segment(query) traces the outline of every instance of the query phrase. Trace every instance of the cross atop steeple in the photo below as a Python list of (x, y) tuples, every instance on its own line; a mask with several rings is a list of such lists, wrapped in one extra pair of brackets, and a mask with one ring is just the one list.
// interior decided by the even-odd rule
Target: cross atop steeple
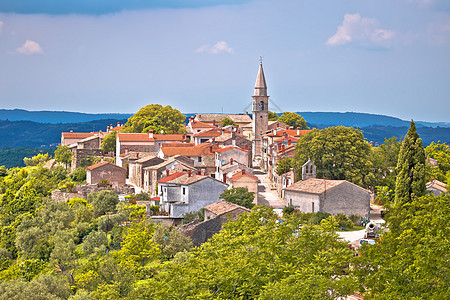
[(254, 90), (254, 96), (267, 96), (267, 87), (266, 83), (263, 69), (262, 64), (262, 56), (260, 59), (260, 63), (257, 77)]

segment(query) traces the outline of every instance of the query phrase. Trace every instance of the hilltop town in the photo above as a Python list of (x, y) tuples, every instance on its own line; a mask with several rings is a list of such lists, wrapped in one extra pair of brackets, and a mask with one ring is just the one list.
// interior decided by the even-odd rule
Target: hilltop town
[[(447, 184), (450, 178), (450, 148), (446, 143), (433, 142), (424, 149), (413, 121), (403, 142), (394, 137), (377, 146), (365, 140), (362, 131), (353, 127), (336, 126), (323, 129), (309, 128), (306, 121), (298, 113), (284, 112), (281, 116), (269, 111), (269, 96), (263, 66), (260, 61), (252, 98), (252, 111), (240, 114), (195, 114), (184, 123), (185, 116), (172, 107), (153, 104), (143, 107), (125, 123), (110, 124), (102, 132), (61, 132), (61, 141), (53, 158), (47, 153), (24, 159), (25, 168), (0, 168), (0, 293), (10, 298), (16, 295), (33, 295), (37, 289), (43, 296), (39, 299), (167, 299), (312, 299), (353, 299), (381, 295), (391, 298), (409, 298), (411, 289), (425, 298), (448, 291), (448, 278), (433, 275), (434, 270), (448, 272), (448, 259), (445, 253), (442, 257), (438, 245), (448, 248), (448, 220), (449, 212)], [(402, 271), (412, 265), (418, 270), (412, 275)], [(407, 293), (402, 289), (405, 281), (411, 281)], [(396, 267), (392, 274), (379, 266)], [(412, 277), (423, 280), (417, 286)], [(390, 281), (390, 290), (385, 288), (386, 280)]]

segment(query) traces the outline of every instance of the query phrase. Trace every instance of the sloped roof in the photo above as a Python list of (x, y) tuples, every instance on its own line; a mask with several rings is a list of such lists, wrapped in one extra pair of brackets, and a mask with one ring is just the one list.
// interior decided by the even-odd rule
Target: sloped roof
[(196, 114), (195, 117), (198, 120), (196, 121), (212, 123), (213, 121), (220, 122), (224, 119), (227, 118), (231, 119), (233, 122), (238, 123), (248, 123), (252, 122), (252, 121), (251, 117), (247, 114)]
[(104, 161), (90, 166), (85, 168), (87, 169), (85, 170), (92, 170), (108, 165), (113, 166), (113, 167), (121, 169), (125, 171), (125, 169), (121, 167), (111, 163), (107, 161)]
[(186, 136), (182, 134), (154, 134), (152, 139), (149, 137), (149, 133), (119, 133), (118, 132), (117, 137), (120, 142), (144, 142), (165, 141), (181, 141), (185, 140)]
[(158, 182), (165, 183), (172, 181), (172, 180), (177, 178), (185, 174), (184, 172), (178, 172), (174, 173), (166, 177), (159, 180), (158, 181)]
[(430, 183), (429, 181), (426, 185), (428, 189), (428, 187), (434, 188), (442, 192), (447, 193), (446, 184), (440, 181), (433, 179)]
[(242, 170), (240, 170), (240, 172), (230, 178), (230, 181), (234, 181), (242, 177), (243, 176), (247, 176), (257, 181), (259, 181), (259, 179), (257, 177)]
[(99, 136), (95, 135), (92, 135), (90, 136), (77, 141), (77, 143), (81, 143), (97, 139), (99, 139)]
[(235, 149), (236, 150), (242, 151), (244, 152), (248, 152), (250, 151), (234, 146), (227, 146), (229, 147), (220, 148), (215, 151), (220, 153)]
[(231, 133), (231, 131), (227, 129), (221, 129), (215, 127), (210, 129), (202, 131), (198, 133), (194, 134), (194, 137), (217, 137), (223, 134), (222, 132), (227, 133)]
[(141, 158), (137, 160), (136, 159), (136, 163), (144, 163), (148, 161), (152, 160), (156, 158), (158, 160), (162, 160), (155, 155), (148, 155), (150, 156), (146, 156)]
[(315, 194), (321, 194), (325, 192), (325, 190), (328, 190), (345, 182), (347, 181), (343, 180), (331, 180), (314, 178), (310, 178), (308, 179), (303, 181), (299, 181), (285, 188), (285, 190), (288, 190), (308, 193)]
[(236, 209), (240, 208), (246, 211), (250, 212), (250, 210), (242, 206), (228, 202), (224, 200), (221, 200), (217, 202), (206, 206), (203, 208), (213, 213), (218, 216), (219, 216), (232, 211)]
[(198, 121), (192, 121), (189, 123), (192, 128), (213, 128), (214, 126), (210, 124)]
[(71, 139), (77, 138), (82, 139), (93, 136), (94, 135), (99, 133), (97, 132), (92, 132), (88, 133), (84, 132), (63, 132), (61, 133), (64, 138)]

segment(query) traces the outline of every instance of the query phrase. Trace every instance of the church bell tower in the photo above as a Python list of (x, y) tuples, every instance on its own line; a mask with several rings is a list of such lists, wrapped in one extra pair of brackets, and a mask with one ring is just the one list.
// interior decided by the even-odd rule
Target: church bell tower
[(252, 124), (253, 130), (253, 157), (261, 156), (261, 149), (262, 143), (261, 138), (262, 132), (268, 131), (268, 101), (269, 97), (267, 94), (267, 87), (266, 83), (262, 64), (262, 60), (260, 60), (260, 63), (257, 77), (255, 85), (252, 105), (253, 120)]

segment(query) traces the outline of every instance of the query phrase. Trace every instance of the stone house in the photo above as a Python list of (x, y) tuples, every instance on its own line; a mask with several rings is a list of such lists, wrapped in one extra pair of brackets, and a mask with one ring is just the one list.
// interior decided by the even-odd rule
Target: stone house
[(207, 114), (201, 113), (203, 114), (196, 114), (194, 119), (197, 121), (209, 124), (211, 125), (220, 123), (223, 119), (228, 118), (230, 119), (236, 124), (240, 127), (244, 126), (252, 122), (252, 119), (248, 113), (242, 114)]
[(224, 164), (222, 164), (218, 167), (216, 167), (216, 173), (215, 178), (224, 182), (227, 182), (227, 178), (231, 177), (233, 175), (228, 175), (239, 170), (243, 170), (247, 173), (249, 174), (253, 174), (253, 169), (251, 169), (245, 165), (238, 163), (240, 162), (235, 162), (231, 159), (230, 161)]
[(237, 163), (246, 167), (249, 167), (250, 163), (249, 156), (250, 152), (241, 148), (234, 146), (228, 146), (226, 147), (220, 148), (215, 151), (215, 160), (216, 174), (215, 178), (220, 179), (222, 178), (221, 174), (221, 170), (223, 165)]
[(153, 195), (157, 195), (157, 181), (174, 173), (179, 172), (186, 172), (190, 171), (195, 174), (197, 170), (194, 167), (194, 162), (189, 158), (177, 155), (178, 156), (171, 157), (159, 164), (147, 167), (144, 168), (144, 184), (143, 189)]
[(348, 215), (357, 215), (365, 217), (369, 216), (370, 206), (371, 192), (352, 183), (344, 180), (331, 180), (312, 178), (303, 181), (299, 181), (292, 185), (284, 189), (284, 202), (285, 206), (292, 206), (302, 212), (324, 212), (332, 214), (337, 214), (342, 213)]
[(140, 188), (144, 188), (144, 170), (146, 167), (155, 166), (165, 161), (155, 155), (149, 155), (151, 156), (146, 156), (129, 162), (129, 178), (130, 182)]
[(95, 135), (99, 135), (99, 132), (88, 132), (90, 133), (84, 132), (62, 132), (61, 135), (61, 145), (64, 146), (68, 146), (72, 144), (76, 143), (80, 140), (90, 137), (94, 136)]
[(118, 133), (116, 140), (116, 159), (119, 160), (120, 159), (120, 155), (129, 152), (157, 152), (162, 144), (168, 142), (175, 142), (182, 143), (186, 142), (186, 135), (182, 134), (154, 134), (152, 130), (150, 130), (149, 133)]
[(244, 207), (222, 200), (218, 202), (204, 207), (205, 219), (203, 222), (197, 223), (194, 222), (184, 226), (180, 229), (183, 233), (192, 238), (194, 246), (199, 246), (210, 238), (215, 234), (220, 232), (223, 224), (231, 220), (234, 220), (244, 213), (248, 213), (251, 211)]
[(446, 194), (447, 192), (447, 188), (446, 190), (447, 185), (444, 183), (435, 179), (431, 179), (431, 181), (426, 184), (426, 190), (430, 193), (435, 196), (438, 196), (442, 194), (442, 193)]
[(239, 171), (233, 173), (231, 177), (227, 178), (227, 183), (229, 183), (231, 188), (235, 188), (242, 187), (247, 188), (249, 192), (253, 192), (254, 194), (254, 199), (253, 203), (258, 205), (258, 187), (259, 179), (255, 176), (246, 172), (245, 170), (237, 170)]
[(231, 130), (227, 130), (227, 129), (213, 127), (213, 128), (206, 130), (193, 134), (193, 141), (195, 145), (199, 145), (204, 143), (214, 141), (212, 140), (226, 133), (231, 133)]
[(158, 181), (158, 190), (161, 201), (161, 210), (167, 212), (171, 218), (181, 218), (184, 214), (197, 211), (206, 206), (214, 203), (220, 201), (220, 196), (227, 187), (226, 184), (208, 176), (192, 174), (192, 172), (180, 172), (169, 175), (169, 176)]
[(111, 163), (104, 161), (93, 165), (86, 168), (87, 173), (86, 174), (86, 178), (87, 184), (96, 184), (103, 180), (108, 180), (112, 185), (122, 186), (126, 184), (126, 171), (125, 169)]

